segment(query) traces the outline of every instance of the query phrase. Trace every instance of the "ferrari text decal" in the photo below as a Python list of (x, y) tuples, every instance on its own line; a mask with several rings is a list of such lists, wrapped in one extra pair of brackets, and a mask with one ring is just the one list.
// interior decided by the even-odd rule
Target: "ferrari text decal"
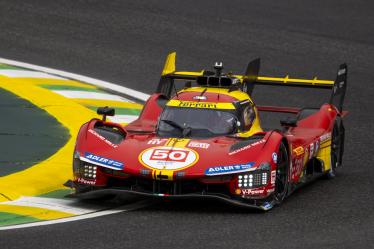
[(219, 166), (207, 168), (205, 172), (206, 175), (218, 175), (229, 174), (237, 172), (242, 172), (246, 171), (251, 168), (254, 164), (255, 163), (248, 163), (246, 164), (239, 164), (227, 166)]
[(88, 132), (89, 132), (98, 138), (103, 141), (107, 144), (113, 147), (113, 148), (117, 148), (118, 146), (114, 144), (110, 141), (108, 140), (104, 137), (99, 134), (95, 131), (91, 129), (89, 129)]
[(214, 103), (210, 103), (194, 102), (189, 102), (183, 101), (185, 102), (180, 102), (179, 106), (182, 107), (199, 108), (211, 108), (216, 109), (217, 107), (218, 106)]
[(191, 149), (186, 148), (168, 147), (155, 147), (144, 150), (139, 156), (139, 161), (145, 166), (153, 169), (164, 170), (178, 170), (194, 165), (197, 161), (199, 157), (197, 153)]
[(172, 106), (184, 108), (197, 108), (216, 109), (235, 109), (235, 107), (232, 103), (214, 102), (207, 102), (183, 101), (172, 99), (167, 104), (168, 106)]
[(265, 138), (250, 144), (238, 149), (228, 153), (230, 154), (228, 155), (232, 155), (243, 151), (249, 149), (253, 147), (261, 144), (266, 142)]
[(189, 141), (188, 147), (193, 148), (197, 148), (208, 149), (210, 145), (211, 144), (206, 143), (196, 142), (191, 141), (190, 143)]
[(123, 169), (123, 163), (110, 159), (95, 155), (91, 153), (87, 152), (85, 154), (85, 158), (94, 163), (96, 163), (102, 166), (117, 169)]

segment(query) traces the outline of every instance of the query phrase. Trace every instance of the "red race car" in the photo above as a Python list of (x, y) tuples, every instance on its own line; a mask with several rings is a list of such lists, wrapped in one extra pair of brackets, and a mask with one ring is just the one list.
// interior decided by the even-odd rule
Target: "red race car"
[[(347, 114), (342, 109), (346, 89), (347, 75), (347, 64), (340, 65), (335, 81), (264, 77), (258, 75), (260, 64), (259, 58), (250, 62), (244, 75), (235, 75), (231, 73), (223, 73), (222, 63), (216, 63), (213, 71), (189, 72), (175, 71), (175, 53), (170, 53), (167, 58), (157, 90), (147, 101), (138, 119), (126, 126), (106, 121), (106, 116), (115, 114), (114, 109), (106, 107), (98, 108), (98, 114), (103, 115), (103, 120), (94, 119), (82, 125), (77, 138), (73, 163), (74, 178), (69, 185), (75, 189), (73, 196), (81, 198), (92, 198), (118, 195), (163, 198), (167, 199), (194, 198), (205, 198), (222, 200), (236, 205), (268, 210), (279, 204), (297, 188), (321, 176), (334, 177), (337, 168), (342, 164), (344, 137), (343, 117)], [(332, 90), (329, 102), (317, 108), (296, 108), (269, 106), (256, 106), (251, 97), (255, 85), (271, 85), (285, 87), (325, 88)], [(282, 129), (266, 130), (261, 127), (259, 112), (274, 112), (287, 113), (294, 116), (280, 121)]]

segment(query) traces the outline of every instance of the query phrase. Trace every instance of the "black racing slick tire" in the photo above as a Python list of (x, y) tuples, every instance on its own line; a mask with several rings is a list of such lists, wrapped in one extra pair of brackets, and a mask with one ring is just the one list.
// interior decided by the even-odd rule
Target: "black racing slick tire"
[(343, 153), (344, 149), (344, 128), (342, 123), (340, 120), (340, 126), (338, 121), (336, 121), (334, 125), (333, 130), (331, 136), (331, 154), (330, 152), (331, 158), (331, 166), (330, 170), (327, 174), (328, 179), (329, 178), (334, 178), (336, 175), (336, 171), (337, 167), (341, 166)]
[(273, 194), (275, 204), (280, 205), (286, 197), (288, 192), (289, 172), (289, 160), (288, 151), (285, 144), (281, 142), (277, 155), (277, 165), (276, 174), (275, 187), (274, 196)]

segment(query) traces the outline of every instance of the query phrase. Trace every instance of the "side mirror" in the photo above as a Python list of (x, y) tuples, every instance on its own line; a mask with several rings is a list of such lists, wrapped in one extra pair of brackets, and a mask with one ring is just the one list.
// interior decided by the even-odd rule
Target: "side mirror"
[(115, 114), (115, 109), (113, 108), (111, 108), (107, 106), (105, 107), (99, 107), (97, 110), (97, 114), (99, 115), (103, 115), (102, 121), (103, 119), (104, 123), (106, 120), (106, 116), (114, 116)]
[(284, 119), (281, 119), (280, 122), (281, 126), (288, 128), (289, 127), (296, 127), (297, 125), (297, 119), (293, 117), (288, 117)]

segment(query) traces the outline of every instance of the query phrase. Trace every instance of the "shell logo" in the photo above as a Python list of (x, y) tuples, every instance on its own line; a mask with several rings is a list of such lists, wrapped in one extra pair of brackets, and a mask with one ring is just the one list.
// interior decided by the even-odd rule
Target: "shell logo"
[(149, 148), (141, 152), (139, 156), (139, 160), (145, 167), (153, 169), (162, 170), (179, 170), (187, 168), (193, 165), (198, 161), (199, 157), (198, 153), (191, 149), (185, 148), (169, 147), (164, 146), (160, 147), (155, 147)]

